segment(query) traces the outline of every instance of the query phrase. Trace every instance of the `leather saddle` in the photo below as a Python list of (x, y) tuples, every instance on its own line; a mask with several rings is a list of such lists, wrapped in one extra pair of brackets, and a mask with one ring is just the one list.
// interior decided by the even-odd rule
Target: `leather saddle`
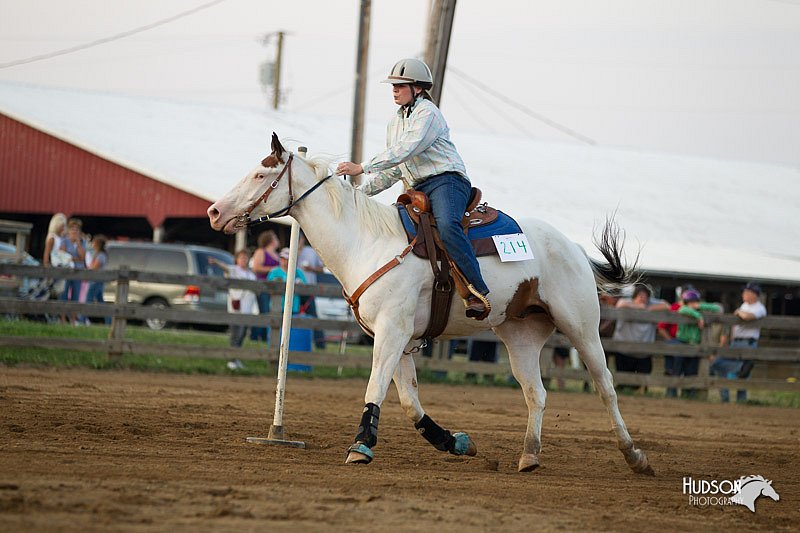
[[(431, 307), (431, 320), (422, 338), (433, 338), (441, 334), (449, 318), (453, 286), (457, 289), (463, 300), (476, 295), (468, 281), (448, 255), (437, 230), (429, 199), (424, 193), (410, 189), (399, 196), (396, 205), (401, 212), (401, 220), (406, 213), (408, 219), (403, 221), (408, 237), (409, 243), (413, 243), (413, 253), (419, 257), (426, 258), (430, 261), (434, 279)], [(481, 205), (482, 192), (473, 186), (468, 204), (462, 217), (461, 226), (469, 236), (468, 230), (492, 224), (498, 220), (499, 212), (485, 203)], [(493, 241), (490, 235), (471, 242), (477, 256), (497, 253)], [(490, 308), (487, 303), (487, 313)]]
[[(482, 193), (480, 189), (472, 186), (470, 197), (464, 214), (462, 217), (461, 225), (465, 230), (472, 227), (476, 227), (494, 222), (498, 217), (498, 211), (490, 206), (486, 203), (480, 204), (482, 197)], [(405, 207), (411, 219), (417, 226), (419, 222), (420, 213), (428, 213), (432, 212), (429, 198), (424, 193), (409, 189), (398, 197), (397, 202)]]
[[(462, 226), (471, 244), (476, 257), (496, 255), (497, 250), (491, 235), (497, 235), (522, 232), (517, 223), (506, 214), (490, 206), (486, 203), (481, 203), (482, 195), (480, 190), (473, 187), (469, 202), (461, 221)], [(431, 213), (429, 198), (423, 193), (409, 189), (398, 197), (396, 205), (410, 244), (418, 236), (421, 213)], [(424, 243), (418, 241), (414, 244), (413, 253), (417, 256), (424, 259), (429, 257)], [(436, 222), (431, 215), (431, 224), (435, 228)], [(434, 231), (435, 236), (438, 240), (438, 232)]]

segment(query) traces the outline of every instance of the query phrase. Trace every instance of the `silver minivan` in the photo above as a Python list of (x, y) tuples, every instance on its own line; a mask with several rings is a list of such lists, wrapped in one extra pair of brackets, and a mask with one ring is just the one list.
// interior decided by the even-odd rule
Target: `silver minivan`
[[(205, 275), (223, 277), (224, 273), (218, 266), (209, 264), (208, 258), (212, 257), (226, 264), (233, 265), (235, 260), (231, 254), (223, 250), (209, 247), (194, 245), (120, 241), (109, 241), (106, 246), (109, 261), (107, 268), (116, 269), (124, 265), (133, 270), (174, 274)], [(128, 302), (159, 308), (170, 308), (217, 311), (227, 311), (227, 291), (215, 291), (191, 285), (156, 283), (130, 281)], [(104, 291), (104, 301), (111, 302), (115, 301), (116, 282), (106, 283)], [(150, 329), (161, 330), (169, 324), (165, 321), (160, 319), (146, 319), (146, 324)]]

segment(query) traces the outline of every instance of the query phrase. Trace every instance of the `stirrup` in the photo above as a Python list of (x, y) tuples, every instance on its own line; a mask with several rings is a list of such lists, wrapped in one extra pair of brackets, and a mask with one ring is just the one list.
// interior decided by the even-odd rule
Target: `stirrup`
[[(467, 307), (466, 316), (480, 321), (485, 319), (491, 313), (491, 305), (487, 298), (476, 290), (472, 284), (468, 284), (467, 288), (470, 292), (470, 296), (464, 300), (465, 307)], [(481, 310), (470, 308), (468, 302), (470, 298), (474, 298), (480, 301), (483, 305), (483, 309)]]

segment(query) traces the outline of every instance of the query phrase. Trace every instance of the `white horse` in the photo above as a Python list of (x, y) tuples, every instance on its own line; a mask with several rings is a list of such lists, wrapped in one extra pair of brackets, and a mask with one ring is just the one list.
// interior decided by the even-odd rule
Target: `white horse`
[[(534, 260), (501, 263), (497, 256), (481, 257), (479, 263), (490, 290), (491, 314), (483, 322), (467, 318), (459, 298), (455, 298), (443, 337), (462, 337), (490, 328), (507, 346), (513, 375), (521, 386), (528, 408), (528, 424), (518, 471), (530, 471), (539, 466), (541, 428), (546, 396), (540, 373), (540, 351), (556, 327), (566, 335), (579, 352), (607, 408), (618, 443), (628, 465), (637, 473), (653, 474), (644, 452), (635, 447), (618, 408), (612, 376), (607, 367), (598, 331), (599, 318), (598, 287), (628, 282), (631, 272), (622, 266), (615, 232), (607, 222), (599, 248), (609, 263), (604, 265), (589, 259), (581, 248), (551, 226), (539, 220), (519, 221), (532, 249)], [(253, 217), (292, 215), (297, 220), (308, 240), (350, 296), (371, 275), (402, 252), (408, 244), (396, 208), (374, 201), (341, 179), (327, 177), (328, 161), (293, 158), (273, 133), (272, 153), (207, 210), (212, 228), (231, 234), (245, 228)], [(347, 462), (369, 463), (373, 458), (380, 408), (392, 379), (396, 385), (402, 407), (422, 436), (438, 449), (458, 455), (475, 455), (477, 448), (465, 432), (452, 434), (438, 425), (424, 412), (418, 396), (415, 366), (411, 351), (428, 324), (433, 276), (429, 262), (411, 254), (371, 285), (360, 298), (360, 317), (375, 334), (372, 367), (365, 397), (366, 404), (355, 441), (348, 451)]]

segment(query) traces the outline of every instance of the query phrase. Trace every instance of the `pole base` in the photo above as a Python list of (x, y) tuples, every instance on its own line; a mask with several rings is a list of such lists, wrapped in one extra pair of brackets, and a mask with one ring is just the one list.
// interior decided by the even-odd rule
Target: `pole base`
[(291, 441), (279, 439), (274, 439), (259, 437), (246, 437), (247, 442), (259, 444), (274, 445), (279, 445), (292, 447), (296, 448), (305, 449), (307, 445), (302, 441)]
[(259, 437), (247, 437), (246, 441), (252, 443), (274, 445), (280, 445), (304, 449), (306, 446), (304, 442), (300, 441), (290, 441), (284, 439), (284, 435), (283, 426), (277, 426), (273, 424), (270, 428), (269, 434), (267, 438)]

